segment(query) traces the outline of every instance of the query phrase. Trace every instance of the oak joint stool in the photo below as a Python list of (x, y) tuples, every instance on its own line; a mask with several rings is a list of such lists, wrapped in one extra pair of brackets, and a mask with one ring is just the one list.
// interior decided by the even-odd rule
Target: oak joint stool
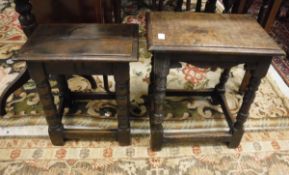
[[(102, 136), (115, 136), (121, 145), (129, 145), (131, 140), (130, 135), (129, 110), (129, 63), (138, 61), (138, 26), (133, 24), (44, 24), (38, 26), (31, 36), (19, 52), (15, 59), (20, 60), (25, 60), (32, 78), (35, 82), (40, 98), (49, 128), (49, 135), (51, 140), (54, 145), (64, 145), (64, 139), (85, 138), (94, 138)], [(116, 99), (118, 106), (117, 110), (118, 124), (118, 129), (74, 129), (64, 127), (61, 121), (63, 113), (63, 108), (75, 99)], [(115, 80), (115, 92), (108, 91), (100, 93), (71, 92), (68, 88), (67, 81), (65, 76), (74, 74), (89, 75), (99, 74), (102, 75), (113, 75)], [(58, 109), (55, 105), (49, 82), (49, 75), (55, 75), (60, 93), (60, 105)]]
[[(153, 55), (149, 91), (151, 102), (150, 106), (151, 146), (153, 150), (160, 150), (164, 141), (220, 141), (229, 143), (229, 147), (234, 148), (238, 146), (244, 132), (244, 124), (249, 115), (249, 109), (262, 78), (266, 75), (271, 62), (272, 57), (285, 54), (256, 21), (255, 19), (247, 15), (210, 14), (186, 12), (181, 13), (175, 12), (152, 12), (147, 14), (148, 32), (148, 47)], [(167, 132), (163, 128), (162, 124), (164, 116), (164, 104), (166, 96), (211, 96), (213, 104), (220, 104), (229, 127), (229, 132), (208, 130), (201, 132), (196, 131), (192, 132), (175, 131)], [(167, 78), (170, 68), (178, 62), (184, 62), (202, 67), (205, 66), (219, 67), (224, 69), (219, 82), (215, 88), (196, 91), (186, 91), (166, 88)], [(244, 95), (242, 104), (236, 117), (231, 114), (225, 96), (225, 85), (229, 77), (230, 69), (239, 64), (246, 64), (245, 69), (251, 73), (250, 81)]]

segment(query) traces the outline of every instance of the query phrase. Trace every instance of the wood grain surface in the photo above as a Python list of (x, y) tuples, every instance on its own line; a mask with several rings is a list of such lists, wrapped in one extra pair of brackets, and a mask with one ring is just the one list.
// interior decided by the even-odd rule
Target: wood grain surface
[(31, 60), (48, 61), (55, 60), (59, 61), (66, 60), (64, 61), (73, 60), (87, 60), (94, 61), (92, 60), (105, 61), (137, 61), (138, 31), (138, 26), (133, 24), (56, 24), (44, 24), (38, 26), (35, 31), (20, 51), (17, 58), (21, 60)]
[[(157, 50), (174, 51), (189, 51), (211, 53), (209, 52), (218, 53), (245, 54), (266, 56), (279, 55), (283, 55), (284, 53), (279, 47), (256, 21), (254, 18), (247, 15), (231, 14), (209, 14), (205, 13), (179, 12), (154, 12), (148, 14), (148, 38), (149, 50), (153, 51)], [(166, 39), (160, 39), (158, 34), (164, 34)]]

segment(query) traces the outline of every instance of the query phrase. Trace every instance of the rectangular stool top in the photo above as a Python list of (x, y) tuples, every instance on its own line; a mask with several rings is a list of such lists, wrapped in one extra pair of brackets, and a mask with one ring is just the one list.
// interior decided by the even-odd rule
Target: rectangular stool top
[(285, 54), (274, 41), (257, 22), (254, 18), (247, 15), (229, 14), (213, 14), (203, 13), (181, 12), (152, 12), (148, 14), (148, 46), (150, 51), (159, 51), (163, 52), (165, 51), (180, 52), (180, 51), (189, 52), (222, 54), (237, 54), (268, 56), (281, 55)]
[(30, 61), (53, 61), (51, 60), (60, 61), (97, 61), (120, 62), (138, 61), (138, 25), (132, 24), (43, 24), (38, 26), (31, 36), (19, 52), (15, 59)]

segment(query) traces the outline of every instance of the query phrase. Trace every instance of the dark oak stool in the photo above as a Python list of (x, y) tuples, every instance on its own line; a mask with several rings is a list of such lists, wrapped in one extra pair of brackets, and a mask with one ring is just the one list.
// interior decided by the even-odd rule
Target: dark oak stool
[[(153, 53), (151, 79), (149, 90), (151, 97), (151, 114), (150, 118), (151, 134), (151, 146), (153, 150), (160, 150), (164, 141), (196, 141), (220, 141), (229, 143), (229, 147), (234, 148), (238, 146), (244, 132), (244, 124), (248, 116), (249, 109), (262, 78), (266, 75), (271, 62), (272, 56), (285, 54), (257, 22), (253, 18), (246, 15), (234, 15), (216, 14), (194, 13), (186, 12), (182, 13), (166, 12), (153, 12), (148, 14), (148, 44), (149, 50)], [(229, 132), (217, 132), (208, 130), (207, 132), (192, 132), (190, 133), (179, 131), (164, 132), (162, 124), (164, 115), (164, 104), (166, 96), (191, 96), (195, 95), (202, 96), (211, 96), (213, 104), (220, 104), (222, 108), (229, 127)], [(224, 68), (220, 81), (215, 88), (211, 89), (196, 91), (167, 90), (166, 85), (167, 77), (170, 67), (179, 62), (185, 62), (199, 66), (208, 66)], [(229, 109), (224, 95), (225, 91), (225, 84), (229, 77), (231, 67), (243, 63), (247, 66), (244, 68), (252, 74), (248, 87), (244, 95), (241, 107), (236, 117), (233, 117)]]
[[(82, 138), (94, 138), (102, 136), (116, 136), (121, 145), (130, 145), (129, 104), (129, 62), (133, 62), (138, 60), (138, 26), (126, 24), (48, 24), (46, 25), (39, 25), (15, 58), (18, 60), (26, 60), (31, 77), (35, 81), (49, 128), (49, 135), (51, 140), (54, 145), (63, 145), (65, 139)], [(61, 121), (64, 106), (68, 105), (72, 100), (79, 99), (116, 99), (118, 106), (117, 112), (118, 122), (118, 128), (109, 130), (85, 129), (74, 129), (64, 128)], [(114, 75), (115, 81), (115, 92), (92, 93), (71, 92), (69, 91), (65, 75), (71, 75), (75, 74), (94, 75), (92, 74)], [(60, 93), (60, 106), (58, 110), (54, 103), (49, 82), (49, 75), (53, 75), (57, 77), (58, 85)]]

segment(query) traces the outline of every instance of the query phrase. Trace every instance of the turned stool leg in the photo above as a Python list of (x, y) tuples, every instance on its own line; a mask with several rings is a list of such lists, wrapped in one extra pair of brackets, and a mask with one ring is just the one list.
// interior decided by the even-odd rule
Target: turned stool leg
[(230, 0), (223, 0), (224, 8), (225, 8), (223, 12), (224, 13), (230, 13), (233, 6), (234, 1)]
[(55, 75), (56, 82), (57, 80), (57, 84), (59, 91), (59, 99), (60, 97), (59, 114), (61, 118), (62, 116), (64, 111), (64, 107), (70, 107), (72, 103), (72, 100), (70, 94), (71, 92), (69, 88), (68, 89), (67, 77), (66, 79), (65, 75), (57, 75), (56, 77)]
[(103, 75), (103, 82), (104, 88), (107, 93), (114, 93), (112, 92), (111, 92), (109, 87), (108, 76), (107, 75)]
[(195, 11), (197, 12), (201, 12), (202, 2), (202, 0), (197, 0), (196, 7)]
[(270, 65), (270, 62), (265, 62), (264, 60), (264, 63), (256, 68), (252, 68), (246, 67), (248, 72), (249, 70), (251, 74), (251, 77), (249, 83), (248, 88), (245, 93), (243, 98), (243, 102), (239, 111), (237, 115), (237, 120), (234, 125), (233, 136), (233, 137), (229, 145), (230, 148), (235, 148), (240, 144), (242, 137), (244, 133), (244, 124), (248, 118), (249, 112), (250, 107), (254, 100), (256, 93), (261, 82), (261, 80), (266, 74)]
[(248, 86), (248, 85), (251, 75), (249, 71), (246, 71), (241, 84), (239, 89), (239, 93), (244, 93), (246, 90)]
[(228, 80), (230, 76), (229, 73), (230, 75), (231, 68), (227, 68), (225, 69), (224, 69), (222, 74), (221, 75), (220, 80), (216, 87), (217, 90), (220, 91), (225, 92), (225, 85)]
[(225, 85), (229, 78), (229, 76), (231, 68), (228, 68), (224, 69), (221, 75), (219, 83), (217, 84), (214, 91), (214, 95), (212, 97), (212, 104), (219, 104), (221, 100), (219, 96), (221, 94), (219, 93), (224, 94), (225, 92)]
[(36, 85), (39, 95), (40, 99), (46, 118), (48, 125), (48, 130), (51, 141), (53, 145), (61, 146), (64, 145), (63, 130), (64, 130), (63, 126), (61, 122), (61, 118), (58, 113), (57, 110), (56, 105), (55, 107), (53, 96), (51, 92), (51, 88), (48, 80), (48, 76), (43, 65), (43, 64), (35, 62), (31, 62), (29, 63), (28, 64), (28, 68), (31, 76), (34, 81), (35, 81)]
[(117, 112), (118, 118), (118, 140), (120, 145), (123, 146), (130, 145), (131, 141), (130, 132), (129, 111), (129, 105), (130, 101), (129, 92), (129, 63), (116, 63), (114, 67), (114, 76), (116, 84), (115, 86), (116, 94), (116, 99), (118, 106)]
[(19, 17), (19, 21), (23, 30), (26, 35), (27, 36), (29, 37), (32, 33), (36, 27), (37, 25), (35, 17), (31, 12), (32, 8), (32, 6), (29, 1), (30, 0), (14, 0), (16, 6), (15, 9), (20, 15)]
[(152, 95), (154, 86), (154, 56), (152, 56), (151, 61), (151, 67), (150, 78), (149, 91), (148, 89), (149, 95)]
[(182, 11), (183, 0), (177, 0), (177, 3), (175, 11)]
[(170, 59), (158, 58), (155, 55), (154, 58), (153, 64), (154, 81), (152, 85), (153, 87), (153, 105), (153, 109), (152, 113), (150, 117), (151, 141), (151, 147), (153, 151), (157, 151), (161, 149), (163, 141), (163, 128), (162, 124), (164, 115), (164, 107), (166, 92), (167, 74), (168, 76), (170, 65)]
[(149, 115), (151, 116), (153, 111), (154, 111), (153, 99), (154, 91), (154, 80), (155, 82), (154, 77), (154, 56), (152, 56), (151, 61), (151, 68), (150, 77), (150, 81), (148, 89), (148, 99)]
[(214, 13), (215, 13), (216, 9), (216, 6), (217, 0), (207, 0), (205, 7), (205, 12)]
[(190, 11), (191, 9), (191, 0), (187, 0), (186, 3), (186, 11)]
[(94, 78), (92, 77), (94, 76), (88, 75), (79, 75), (81, 76), (89, 81), (90, 84), (92, 89), (96, 89), (97, 88), (97, 84)]

